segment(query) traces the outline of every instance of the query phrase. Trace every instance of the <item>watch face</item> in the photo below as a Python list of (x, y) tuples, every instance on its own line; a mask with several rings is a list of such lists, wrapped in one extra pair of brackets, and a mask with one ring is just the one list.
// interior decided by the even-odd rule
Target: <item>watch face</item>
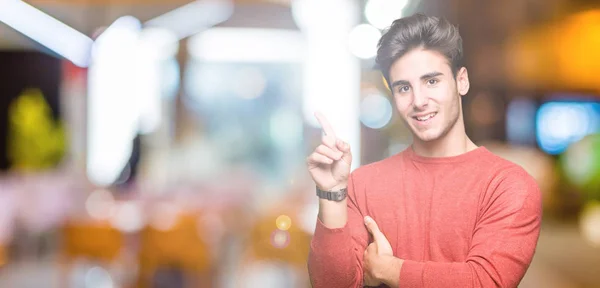
[(347, 190), (345, 189), (343, 189), (338, 192), (334, 194), (337, 196), (335, 197), (336, 199), (336, 201), (341, 201), (345, 199), (347, 194)]

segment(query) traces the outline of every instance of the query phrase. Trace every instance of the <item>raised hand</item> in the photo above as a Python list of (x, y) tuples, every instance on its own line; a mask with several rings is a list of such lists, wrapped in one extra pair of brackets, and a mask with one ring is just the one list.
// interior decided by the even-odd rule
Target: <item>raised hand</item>
[(324, 132), (320, 144), (307, 159), (308, 170), (315, 183), (321, 190), (330, 191), (338, 190), (346, 187), (348, 178), (350, 171), (352, 159), (350, 145), (337, 138), (331, 126), (327, 120), (322, 114), (317, 112), (315, 115)]

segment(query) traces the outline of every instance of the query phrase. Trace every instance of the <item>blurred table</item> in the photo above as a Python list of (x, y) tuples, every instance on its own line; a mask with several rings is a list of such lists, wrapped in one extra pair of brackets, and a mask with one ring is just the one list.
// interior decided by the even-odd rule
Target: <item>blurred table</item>
[(525, 277), (519, 287), (524, 288), (535, 288), (539, 287), (552, 288), (593, 288), (600, 287), (600, 248), (594, 248), (583, 239), (580, 234), (578, 224), (574, 222), (570, 223), (564, 223), (545, 219), (542, 228), (542, 232), (538, 244), (537, 250), (532, 263)]

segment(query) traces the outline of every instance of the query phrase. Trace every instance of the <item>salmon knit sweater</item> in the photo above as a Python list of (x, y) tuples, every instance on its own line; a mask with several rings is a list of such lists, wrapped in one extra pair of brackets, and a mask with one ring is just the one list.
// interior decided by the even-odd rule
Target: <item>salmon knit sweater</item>
[(424, 287), (517, 287), (532, 260), (539, 234), (542, 213), (540, 192), (534, 179), (520, 167), (495, 155), (482, 146), (458, 156), (436, 158), (419, 156), (410, 148), (387, 159), (361, 167), (351, 173), (348, 185), (348, 221), (343, 228), (330, 229), (319, 220), (312, 240), (308, 263), (309, 274), (314, 288), (363, 287), (363, 254), (368, 244), (372, 241), (363, 221), (364, 216), (372, 216), (392, 246), (395, 257), (405, 260), (400, 272), (399, 284), (401, 288)]

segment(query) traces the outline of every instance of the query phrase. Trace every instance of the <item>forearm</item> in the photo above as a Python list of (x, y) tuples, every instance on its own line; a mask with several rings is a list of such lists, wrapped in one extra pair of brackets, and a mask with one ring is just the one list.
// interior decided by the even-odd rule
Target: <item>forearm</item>
[(394, 263), (393, 270), (383, 270), (380, 280), (391, 287), (413, 288), (432, 287), (463, 287), (468, 288), (491, 287), (517, 287), (527, 267), (516, 269), (507, 268), (496, 270), (487, 270), (483, 268), (484, 264), (472, 261), (462, 262), (434, 262), (430, 261), (426, 262), (396, 259)]
[(332, 229), (341, 228), (345, 227), (347, 222), (347, 199), (340, 202), (331, 201), (324, 199), (319, 199), (319, 210), (318, 217), (321, 222), (328, 228)]
[[(321, 222), (328, 228), (332, 229), (345, 227), (347, 222), (348, 216), (348, 210), (347, 203), (348, 199), (347, 198), (339, 202), (329, 200), (325, 199), (319, 199), (319, 208), (318, 217)], [(343, 188), (347, 188), (347, 183), (343, 183), (330, 190), (334, 191), (338, 191)]]
[[(353, 190), (350, 186), (349, 193), (345, 200), (338, 202), (320, 199), (320, 206), (316, 229), (311, 242), (311, 250), (309, 255), (308, 268), (313, 288), (324, 287), (356, 287), (362, 284), (362, 255), (369, 239), (360, 214), (353, 198)], [(334, 187), (334, 191), (346, 187)]]
[(464, 262), (460, 263), (422, 262), (400, 259), (393, 256), (383, 255), (380, 264), (374, 276), (380, 281), (390, 287), (449, 287), (479, 287), (473, 280), (470, 264)]
[(308, 259), (308, 270), (313, 288), (328, 287), (355, 287), (362, 282), (362, 271), (359, 256), (365, 248), (352, 236), (350, 229), (347, 225), (341, 228), (331, 228), (327, 227), (318, 219), (316, 230), (311, 243), (310, 253)]

